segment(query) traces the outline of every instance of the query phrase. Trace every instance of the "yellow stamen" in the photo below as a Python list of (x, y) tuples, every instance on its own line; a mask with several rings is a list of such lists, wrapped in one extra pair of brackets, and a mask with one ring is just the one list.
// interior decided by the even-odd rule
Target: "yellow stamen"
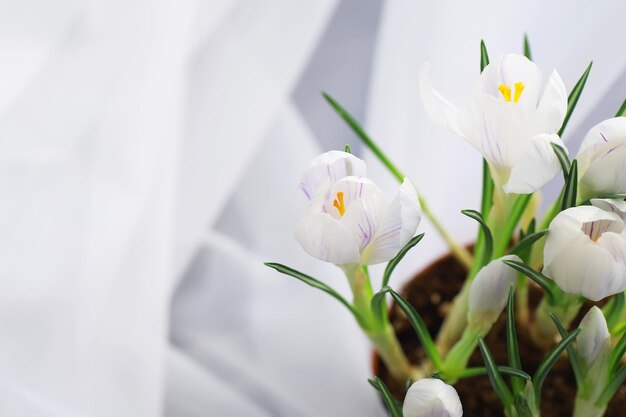
[(333, 201), (333, 205), (339, 212), (340, 216), (342, 216), (345, 214), (344, 193), (342, 192), (337, 192), (337, 197), (338, 198)]
[(509, 102), (511, 101), (511, 88), (508, 86), (504, 84), (500, 84), (500, 85), (498, 88), (498, 89), (501, 93), (506, 101)]
[(518, 82), (514, 83), (514, 85), (515, 88), (514, 97), (513, 101), (516, 103), (518, 102), (523, 90), (524, 90), (525, 86), (522, 82)]

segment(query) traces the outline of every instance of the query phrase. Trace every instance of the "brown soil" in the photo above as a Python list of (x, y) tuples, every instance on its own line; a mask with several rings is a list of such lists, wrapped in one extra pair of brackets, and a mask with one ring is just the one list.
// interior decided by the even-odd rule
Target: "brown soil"
[[(467, 271), (450, 255), (440, 259), (412, 279), (400, 292), (417, 310), (423, 318), (432, 336), (436, 335), (453, 298), (460, 290)], [(564, 356), (557, 363), (548, 375), (544, 384), (541, 399), (541, 416), (552, 417), (571, 417), (576, 390), (576, 385), (568, 359)], [(491, 386), (487, 376), (480, 376), (459, 381), (455, 386), (463, 403), (464, 417), (503, 417), (502, 407)], [(425, 354), (410, 323), (400, 308), (394, 304), (391, 308), (390, 318), (403, 348), (412, 363), (418, 364), (425, 359)], [(529, 336), (528, 330), (517, 323), (518, 342), (523, 368), (527, 373), (532, 374), (545, 356), (545, 352), (534, 345)], [(486, 341), (498, 365), (508, 365), (505, 335), (505, 319), (501, 316), (487, 337)], [(375, 355), (374, 362), (374, 371), (389, 387), (398, 399), (404, 398), (405, 386), (392, 380), (381, 361)], [(610, 403), (605, 417), (615, 417), (626, 416), (626, 387), (622, 386)], [(542, 293), (538, 288), (531, 288), (530, 301), (532, 313)], [(470, 360), (470, 366), (485, 366), (478, 348)], [(583, 306), (579, 315), (573, 324), (576, 325), (591, 305)]]

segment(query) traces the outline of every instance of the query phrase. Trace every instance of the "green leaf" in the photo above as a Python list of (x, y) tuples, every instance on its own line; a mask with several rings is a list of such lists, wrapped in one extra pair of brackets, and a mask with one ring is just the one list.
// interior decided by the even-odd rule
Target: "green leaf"
[(607, 325), (610, 330), (614, 329), (621, 320), (624, 310), (625, 303), (625, 299), (624, 292), (620, 292), (611, 298), (611, 311), (605, 315), (607, 321)]
[(339, 115), (351, 128), (357, 136), (377, 157), (389, 170), (394, 175), (398, 181), (403, 182), (405, 176), (391, 161), (387, 156), (374, 142), (360, 125), (349, 112), (342, 107), (335, 99), (325, 92), (321, 94)]
[(513, 396), (506, 384), (483, 338), (479, 336), (479, 346), (491, 385), (505, 407), (509, 407), (513, 402)]
[(480, 213), (474, 210), (468, 210), (462, 210), (461, 213), (475, 220), (480, 224), (484, 238), (484, 246), (482, 256), (482, 265), (486, 265), (490, 261), (493, 254), (493, 236), (489, 227), (485, 221)]
[(346, 144), (344, 148), (344, 152), (349, 153), (351, 153), (351, 149), (349, 145), (350, 144)]
[[(522, 366), (519, 351), (518, 340), (517, 340), (515, 320), (514, 295), (514, 289), (510, 288), (507, 306), (507, 320), (506, 324), (507, 346), (507, 353), (510, 367), (517, 370), (522, 371)], [(524, 388), (524, 383), (519, 379), (514, 377), (511, 380), (514, 395), (515, 394), (522, 392)]]
[(538, 232), (532, 233), (525, 235), (523, 239), (522, 239), (513, 246), (509, 252), (511, 254), (519, 255), (523, 253), (527, 249), (531, 247), (534, 243), (547, 234), (547, 230), (543, 230)]
[(394, 258), (389, 261), (386, 267), (383, 275), (382, 286), (383, 287), (387, 286), (391, 276), (395, 268), (407, 253), (411, 249), (421, 241), (424, 236), (424, 232), (412, 238), (398, 253)]
[(489, 63), (489, 59), (486, 47), (484, 41), (485, 40), (481, 40), (480, 46), (481, 52), (480, 64), (480, 68), (481, 74), (484, 69)]
[(626, 333), (624, 333), (618, 342), (611, 354), (611, 358), (609, 368), (612, 373), (616, 371), (621, 362), (622, 358), (626, 352)]
[(626, 116), (626, 99), (625, 99), (622, 105), (616, 114), (616, 117), (622, 117)]
[(593, 62), (590, 62), (588, 66), (585, 71), (572, 90), (568, 98), (568, 104), (566, 114), (562, 125), (558, 133), (559, 136), (562, 136), (564, 130), (567, 125), (572, 113), (574, 110), (578, 101), (587, 81)]
[[(530, 381), (531, 380), (531, 376), (523, 371), (509, 367), (505, 366), (498, 366), (497, 368), (500, 373), (504, 375), (520, 378)], [(484, 367), (472, 367), (467, 369), (457, 377), (460, 379), (465, 379), (474, 377), (478, 376), (487, 375), (487, 369)]]
[(613, 397), (622, 384), (626, 378), (626, 366), (622, 366), (615, 374), (605, 389), (600, 396), (596, 404), (602, 406), (606, 405)]
[(527, 276), (541, 287), (547, 295), (549, 303), (552, 305), (556, 300), (558, 295), (557, 292), (558, 290), (555, 285), (551, 280), (541, 273), (535, 270), (531, 267), (525, 263), (513, 260), (504, 260), (503, 262), (507, 265), (513, 268), (519, 272)]
[[(586, 392), (587, 387), (586, 380), (583, 373), (582, 368), (581, 362), (576, 351), (570, 343), (566, 348), (567, 352), (576, 381), (578, 389), (583, 393)], [(559, 332), (562, 339), (565, 339), (568, 335), (566, 330), (557, 316), (552, 313), (549, 313), (551, 318), (555, 324)]]
[(573, 342), (580, 332), (580, 327), (564, 337), (556, 346), (554, 346), (540, 364), (532, 378), (532, 383), (537, 401), (537, 405), (539, 405), (540, 396), (543, 384), (547, 375), (554, 365), (564, 350)]
[(412, 305), (407, 302), (404, 298), (391, 289), (387, 289), (398, 305), (404, 312), (411, 323), (428, 357), (431, 361), (436, 369), (442, 369), (442, 359), (422, 318)]
[(320, 281), (298, 271), (278, 263), (265, 263), (265, 265), (281, 273), (295, 278), (305, 283), (306, 284), (323, 291), (330, 295), (341, 303), (351, 311), (359, 323), (363, 323), (361, 316), (351, 304), (332, 288)]
[(569, 172), (571, 167), (571, 163), (568, 156), (567, 152), (564, 148), (559, 145), (555, 143), (550, 143), (558, 159), (561, 166), (565, 182), (567, 182), (568, 177), (567, 176)]
[(562, 198), (561, 210), (565, 210), (568, 208), (576, 206), (577, 193), (578, 177), (578, 173), (577, 160), (574, 160), (569, 171)]
[(384, 402), (389, 412), (391, 417), (403, 417), (401, 408), (398, 403), (392, 395), (387, 387), (384, 383), (379, 377), (375, 376), (373, 386), (375, 386), (381, 394)]
[(532, 55), (530, 46), (527, 34), (524, 34), (524, 56), (530, 60), (532, 61)]
[(387, 317), (386, 308), (386, 303), (385, 296), (391, 291), (391, 287), (385, 286), (377, 293), (372, 297), (371, 302), (371, 307), (372, 313), (376, 320), (379, 325), (385, 322)]

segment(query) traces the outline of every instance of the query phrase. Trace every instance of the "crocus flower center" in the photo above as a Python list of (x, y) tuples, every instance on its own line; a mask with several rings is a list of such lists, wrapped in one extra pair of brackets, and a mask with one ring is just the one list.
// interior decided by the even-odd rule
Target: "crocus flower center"
[(333, 205), (339, 212), (340, 216), (342, 216), (345, 214), (344, 193), (342, 192), (337, 192), (337, 198), (333, 200)]
[(582, 230), (592, 241), (597, 243), (600, 239), (603, 233), (610, 231), (614, 231), (614, 221), (608, 220), (596, 220), (598, 221), (586, 222), (582, 224)]
[(511, 96), (512, 90), (510, 86), (506, 85), (503, 83), (499, 85), (498, 89), (503, 96), (506, 102), (511, 102), (512, 99), (516, 103), (518, 102), (525, 87), (525, 85), (521, 82), (515, 82), (514, 85), (514, 94), (512, 98)]

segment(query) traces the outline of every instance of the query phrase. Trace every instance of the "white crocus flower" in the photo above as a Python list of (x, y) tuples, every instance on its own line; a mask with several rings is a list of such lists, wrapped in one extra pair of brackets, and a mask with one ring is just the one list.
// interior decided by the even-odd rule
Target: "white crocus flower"
[(617, 214), (592, 206), (581, 206), (568, 209), (558, 214), (550, 224), (544, 248), (544, 274), (553, 279), (562, 290), (572, 295), (582, 295), (591, 300), (596, 301), (626, 289), (626, 229), (623, 219)]
[(461, 417), (463, 413), (461, 401), (455, 389), (438, 379), (430, 378), (425, 378), (413, 383), (407, 392), (403, 406), (403, 417)]
[(626, 117), (616, 117), (604, 121), (593, 127), (584, 138), (579, 150), (577, 158), (579, 166), (579, 174), (581, 189), (581, 195), (583, 199), (605, 195), (626, 193)]
[(535, 192), (558, 174), (560, 165), (550, 143), (555, 143), (565, 147), (560, 138), (555, 134), (561, 126), (567, 109), (567, 93), (564, 85), (556, 70), (551, 74), (540, 98), (542, 83), (542, 72), (535, 64), (522, 55), (509, 54), (498, 57), (484, 69), (480, 77), (479, 87), (475, 97), (467, 107), (459, 109), (433, 88), (428, 73), (429, 65), (425, 63), (420, 73), (420, 87), (422, 100), (429, 117), (434, 121), (460, 135), (479, 151), (488, 162), (496, 184), (503, 187), (506, 193), (525, 194)]
[(398, 195), (393, 201), (389, 201), (383, 191), (367, 178), (363, 161), (348, 153), (334, 151), (317, 156), (302, 177), (301, 188), (310, 202), (308, 213), (296, 226), (296, 238), (305, 251), (316, 258), (339, 265), (354, 264), (369, 265), (387, 261), (394, 257), (399, 251), (414, 235), (421, 218), (421, 212), (416, 190), (409, 180), (405, 179), (400, 188)]
[(517, 255), (508, 255), (492, 261), (480, 270), (472, 282), (469, 294), (468, 321), (470, 328), (474, 328), (488, 330), (499, 316), (506, 305), (511, 287), (515, 285), (517, 274), (514, 269), (503, 263), (506, 260), (514, 260), (520, 262), (521, 260)]

